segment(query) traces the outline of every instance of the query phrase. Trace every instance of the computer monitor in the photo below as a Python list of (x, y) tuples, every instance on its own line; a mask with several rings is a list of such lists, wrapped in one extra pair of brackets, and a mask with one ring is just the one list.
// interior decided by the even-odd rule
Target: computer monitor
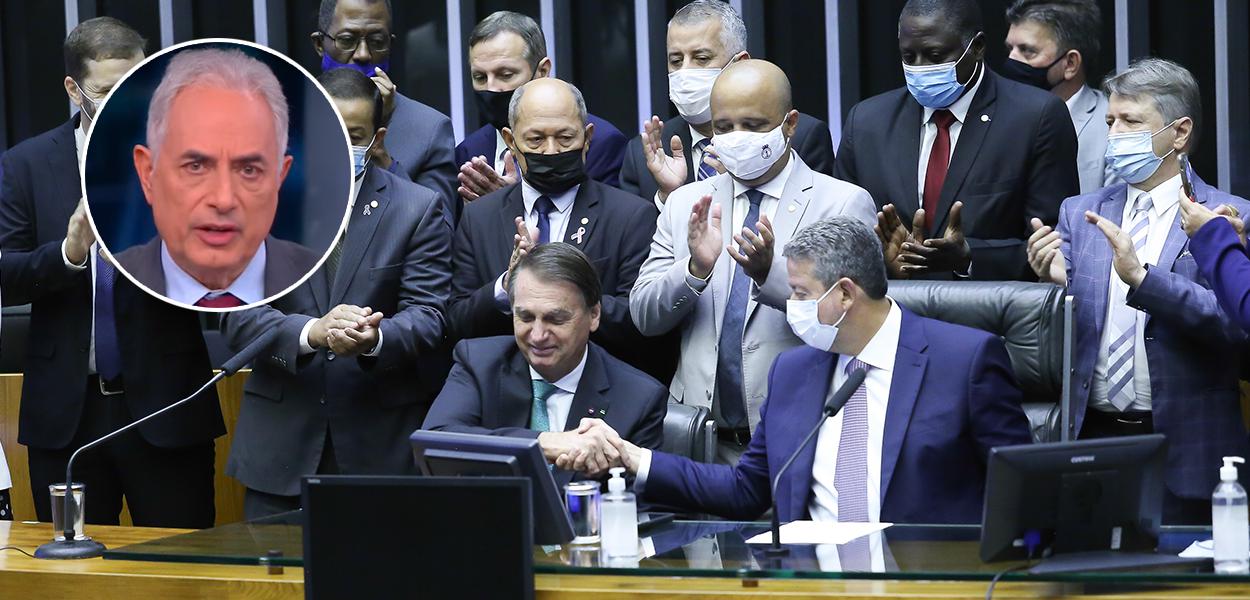
[(574, 536), (571, 521), (562, 501), (562, 497), (536, 439), (448, 432), (418, 430), (410, 436), (416, 463), (421, 474), (428, 476), (524, 477), (531, 480), (533, 493), (533, 521), (535, 543), (548, 545), (562, 544), (572, 540)]
[(310, 600), (356, 598), (418, 597), (441, 598), (534, 598), (532, 528), (530, 522), (531, 482), (524, 478), (438, 478), (382, 476), (310, 476), (303, 479), (302, 488), (305, 597)]
[(992, 448), (989, 459), (979, 555), (983, 561), (1018, 560), (1061, 554), (1098, 551), (1151, 552), (1157, 547), (1164, 489), (1163, 473), (1167, 442), (1163, 434), (1146, 435)]

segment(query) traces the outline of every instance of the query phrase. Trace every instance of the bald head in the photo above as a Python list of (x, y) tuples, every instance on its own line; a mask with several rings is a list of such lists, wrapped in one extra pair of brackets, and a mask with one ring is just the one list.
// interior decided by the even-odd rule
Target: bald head
[(554, 78), (542, 78), (533, 80), (515, 90), (509, 106), (509, 124), (515, 133), (526, 120), (553, 118), (569, 119), (576, 123), (578, 127), (584, 127), (587, 121), (587, 115), (584, 100), (580, 91), (570, 83)]
[[(792, 108), (791, 86), (787, 75), (773, 63), (758, 59), (748, 59), (729, 65), (716, 80), (711, 93), (711, 106), (715, 131), (727, 131), (733, 129), (732, 123), (748, 116), (755, 120), (766, 119), (770, 125), (762, 130), (773, 129), (783, 121)], [(722, 129), (720, 121), (724, 121), (729, 125)]]

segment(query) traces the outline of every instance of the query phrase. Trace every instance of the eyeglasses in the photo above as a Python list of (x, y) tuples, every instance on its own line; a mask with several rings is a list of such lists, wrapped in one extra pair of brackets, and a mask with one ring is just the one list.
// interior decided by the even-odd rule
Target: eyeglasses
[(363, 39), (371, 52), (381, 53), (388, 51), (394, 38), (394, 34), (371, 34), (363, 37), (352, 33), (342, 33), (337, 36), (331, 36), (328, 32), (318, 31), (321, 36), (330, 38), (339, 51), (347, 53), (354, 53)]

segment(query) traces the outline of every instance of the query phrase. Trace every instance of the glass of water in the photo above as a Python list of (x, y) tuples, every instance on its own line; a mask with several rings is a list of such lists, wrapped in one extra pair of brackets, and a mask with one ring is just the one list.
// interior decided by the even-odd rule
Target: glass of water
[(573, 544), (597, 544), (600, 540), (601, 503), (599, 484), (593, 481), (577, 481), (568, 483), (565, 487), (566, 505), (573, 527), (574, 535)]
[(74, 540), (88, 540), (84, 533), (84, 516), (85, 486), (81, 483), (73, 483), (69, 509), (71, 514), (66, 519), (65, 508), (66, 485), (63, 483), (49, 485), (51, 502), (53, 525), (56, 541), (64, 541), (67, 521), (73, 523)]

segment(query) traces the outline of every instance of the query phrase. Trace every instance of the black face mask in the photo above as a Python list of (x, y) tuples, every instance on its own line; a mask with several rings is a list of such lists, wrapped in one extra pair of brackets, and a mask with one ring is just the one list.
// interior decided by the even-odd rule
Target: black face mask
[(475, 98), (480, 117), (491, 125), (498, 131), (508, 126), (508, 116), (509, 106), (514, 91), (500, 92), (485, 90), (475, 91)]
[(1002, 74), (1007, 78), (1048, 91), (1052, 90), (1057, 84), (1051, 84), (1048, 77), (1048, 70), (1066, 58), (1066, 53), (1046, 67), (1036, 67), (1024, 62), (1009, 58), (1002, 64)]
[(583, 147), (555, 154), (523, 153), (525, 161), (524, 179), (536, 190), (544, 194), (560, 194), (587, 179), (583, 156)]

